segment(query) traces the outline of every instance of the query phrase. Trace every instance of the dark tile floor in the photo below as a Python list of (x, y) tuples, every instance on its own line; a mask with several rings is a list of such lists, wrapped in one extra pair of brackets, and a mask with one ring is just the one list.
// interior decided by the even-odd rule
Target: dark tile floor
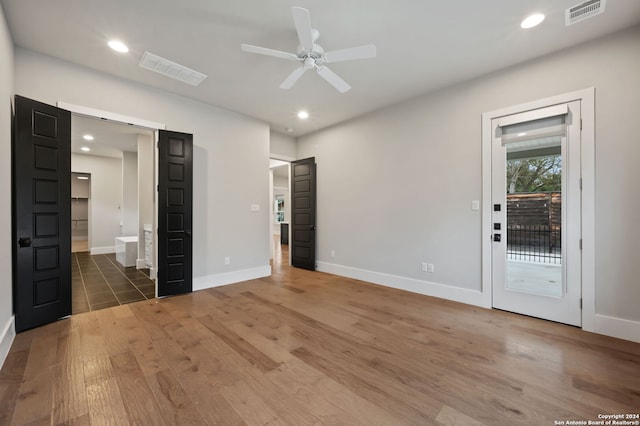
[(97, 255), (91, 255), (87, 252), (72, 253), (72, 314), (76, 314), (153, 298), (155, 297), (155, 284), (149, 277), (149, 269), (125, 268), (115, 260), (115, 254)]

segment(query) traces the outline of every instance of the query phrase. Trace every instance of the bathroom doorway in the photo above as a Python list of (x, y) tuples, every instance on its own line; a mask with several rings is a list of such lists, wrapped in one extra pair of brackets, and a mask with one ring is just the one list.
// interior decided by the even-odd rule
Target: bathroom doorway
[(154, 224), (154, 132), (148, 129), (72, 114), (71, 147), (72, 195), (71, 199), (72, 233), (72, 314), (92, 311), (155, 297), (156, 286), (153, 277), (153, 250), (152, 231)]

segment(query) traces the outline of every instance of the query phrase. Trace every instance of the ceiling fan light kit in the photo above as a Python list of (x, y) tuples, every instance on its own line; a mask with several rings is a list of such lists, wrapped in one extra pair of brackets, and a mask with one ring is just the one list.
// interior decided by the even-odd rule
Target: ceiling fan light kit
[(325, 80), (341, 93), (349, 91), (352, 87), (324, 64), (376, 57), (376, 48), (373, 44), (326, 52), (321, 46), (315, 43), (321, 34), (311, 26), (310, 12), (306, 9), (299, 7), (292, 7), (292, 14), (300, 45), (296, 54), (247, 44), (241, 44), (241, 49), (246, 52), (295, 61), (299, 64), (280, 85), (281, 89), (290, 89), (302, 76), (307, 71), (315, 69), (318, 75)]

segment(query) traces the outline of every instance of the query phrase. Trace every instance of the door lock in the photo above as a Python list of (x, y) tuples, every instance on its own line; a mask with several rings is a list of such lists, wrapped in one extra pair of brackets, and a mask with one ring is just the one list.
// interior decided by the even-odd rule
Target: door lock
[(493, 241), (496, 242), (500, 242), (501, 240), (501, 234), (494, 234), (493, 237)]
[(27, 237), (22, 237), (21, 239), (20, 237), (18, 242), (20, 247), (30, 247), (31, 245), (31, 238)]

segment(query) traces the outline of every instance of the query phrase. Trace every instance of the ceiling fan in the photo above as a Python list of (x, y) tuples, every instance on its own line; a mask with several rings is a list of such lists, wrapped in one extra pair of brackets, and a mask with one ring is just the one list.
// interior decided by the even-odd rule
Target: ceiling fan
[(246, 44), (241, 44), (241, 50), (247, 52), (296, 61), (301, 64), (278, 86), (282, 89), (290, 89), (302, 76), (308, 70), (315, 69), (317, 73), (342, 94), (351, 89), (350, 85), (323, 64), (353, 60), (371, 58), (376, 56), (376, 47), (372, 44), (327, 52), (320, 46), (315, 43), (319, 36), (319, 31), (311, 27), (310, 11), (300, 7), (292, 7), (293, 18), (300, 43), (297, 54)]

